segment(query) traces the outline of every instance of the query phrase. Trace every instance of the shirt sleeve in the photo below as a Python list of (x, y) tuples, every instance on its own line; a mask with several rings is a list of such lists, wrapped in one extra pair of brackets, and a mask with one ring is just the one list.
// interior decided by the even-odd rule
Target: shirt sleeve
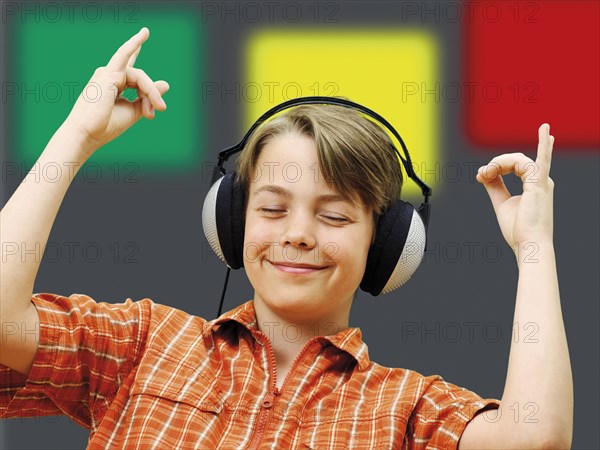
[(54, 294), (33, 294), (32, 301), (38, 312), (40, 322), (38, 347), (29, 377), (0, 364), (0, 418), (65, 415), (86, 428), (90, 428), (92, 423), (104, 414), (126, 376), (137, 364), (146, 340), (150, 312), (154, 304), (149, 298), (134, 302), (130, 298), (120, 304), (98, 303), (86, 295), (74, 294), (68, 297)]
[(475, 393), (445, 381), (438, 375), (425, 377), (426, 388), (412, 413), (407, 427), (408, 449), (457, 449), (460, 438), (469, 421), (473, 419), (476, 414), (485, 410), (498, 408), (500, 404), (499, 400), (492, 398), (484, 399)]

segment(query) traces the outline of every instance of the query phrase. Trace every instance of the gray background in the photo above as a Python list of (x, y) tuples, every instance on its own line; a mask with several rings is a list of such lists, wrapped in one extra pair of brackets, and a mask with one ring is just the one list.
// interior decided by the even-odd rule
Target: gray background
[[(373, 361), (388, 366), (409, 368), (426, 375), (440, 374), (448, 381), (467, 388), (484, 397), (500, 398), (505, 383), (518, 274), (513, 254), (503, 240), (485, 189), (473, 180), (467, 169), (472, 163), (482, 164), (491, 159), (464, 140), (462, 103), (441, 102), (440, 127), (443, 161), (464, 168), (456, 182), (443, 178), (433, 194), (428, 250), (424, 263), (407, 285), (391, 294), (376, 299), (360, 291), (353, 306), (350, 325), (361, 327)], [(120, 302), (128, 298), (138, 300), (146, 297), (209, 319), (215, 318), (226, 268), (209, 251), (201, 226), (201, 206), (209, 185), (204, 166), (184, 176), (171, 177), (142, 171), (138, 175), (139, 183), (90, 183), (77, 176), (64, 200), (49, 239), (55, 242), (98, 242), (105, 248), (117, 241), (122, 249), (128, 240), (137, 243), (136, 264), (104, 258), (93, 264), (77, 259), (41, 264), (34, 292), (85, 293), (99, 301)], [(575, 423), (573, 449), (600, 448), (598, 432), (599, 414), (599, 306), (599, 153), (563, 148), (554, 154), (551, 175), (555, 182), (555, 242), (562, 306), (571, 357), (575, 389)], [(341, 3), (336, 15), (342, 25), (391, 25), (426, 27), (440, 35), (442, 82), (461, 80), (460, 23), (415, 20), (400, 22), (398, 2)], [(2, 449), (65, 449), (86, 447), (88, 432), (64, 417), (0, 420)], [(241, 43), (258, 24), (209, 19), (208, 79), (234, 84), (242, 72)], [(238, 141), (243, 105), (230, 98), (223, 102), (213, 96), (206, 106), (209, 114), (206, 163), (214, 162), (218, 151)], [(224, 309), (229, 310), (252, 297), (252, 289), (242, 272), (232, 272)], [(2, 160), (11, 160), (11, 119), (2, 103)], [(22, 178), (10, 176), (2, 186), (2, 205), (9, 199)], [(521, 151), (535, 158), (535, 148), (500, 149), (493, 154)], [(505, 180), (512, 193), (520, 193), (520, 184), (511, 176)], [(6, 44), (2, 44), (3, 62), (10, 58)], [(408, 327), (417, 326), (418, 334), (406, 334)], [(473, 254), (469, 255), (469, 245), (475, 245)], [(493, 250), (502, 249), (498, 258)], [(468, 322), (475, 333), (470, 336)]]

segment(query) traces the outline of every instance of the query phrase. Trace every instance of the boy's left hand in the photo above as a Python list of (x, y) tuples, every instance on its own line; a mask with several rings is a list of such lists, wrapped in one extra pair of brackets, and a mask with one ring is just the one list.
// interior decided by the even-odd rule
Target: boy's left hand
[[(554, 137), (549, 134), (550, 128), (548, 124), (542, 124), (538, 130), (539, 140), (537, 151), (537, 157), (535, 161), (521, 153), (502, 154), (492, 159), (487, 165), (480, 168), (476, 176), (476, 180), (484, 185), (489, 195), (503, 235), (508, 244), (516, 251), (515, 244), (528, 242), (552, 244), (553, 226), (553, 193), (554, 183), (549, 175)], [(504, 183), (502, 176), (513, 172), (523, 181), (523, 191), (522, 195), (511, 196)]]

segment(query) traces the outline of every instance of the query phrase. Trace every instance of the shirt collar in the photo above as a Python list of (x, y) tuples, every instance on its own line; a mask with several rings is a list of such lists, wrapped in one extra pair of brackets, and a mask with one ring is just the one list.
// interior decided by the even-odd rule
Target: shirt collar
[[(363, 371), (370, 366), (370, 362), (368, 354), (368, 348), (362, 339), (362, 333), (360, 329), (355, 327), (351, 327), (332, 335), (321, 337), (351, 356), (357, 361), (359, 370)], [(203, 335), (208, 336), (218, 330), (223, 323), (234, 321), (240, 324), (250, 331), (258, 331), (257, 323), (253, 300), (249, 300), (235, 308), (222, 314), (221, 316), (205, 323), (203, 329)]]

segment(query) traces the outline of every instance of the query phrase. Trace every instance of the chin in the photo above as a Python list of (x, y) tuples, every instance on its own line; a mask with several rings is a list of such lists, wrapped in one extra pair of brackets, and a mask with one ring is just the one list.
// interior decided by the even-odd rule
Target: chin
[(272, 310), (280, 316), (286, 316), (296, 320), (304, 320), (314, 318), (322, 313), (322, 306), (327, 303), (327, 299), (323, 297), (323, 293), (307, 292), (306, 289), (294, 289), (289, 287), (279, 290), (270, 290), (269, 295), (261, 296), (262, 301)]

